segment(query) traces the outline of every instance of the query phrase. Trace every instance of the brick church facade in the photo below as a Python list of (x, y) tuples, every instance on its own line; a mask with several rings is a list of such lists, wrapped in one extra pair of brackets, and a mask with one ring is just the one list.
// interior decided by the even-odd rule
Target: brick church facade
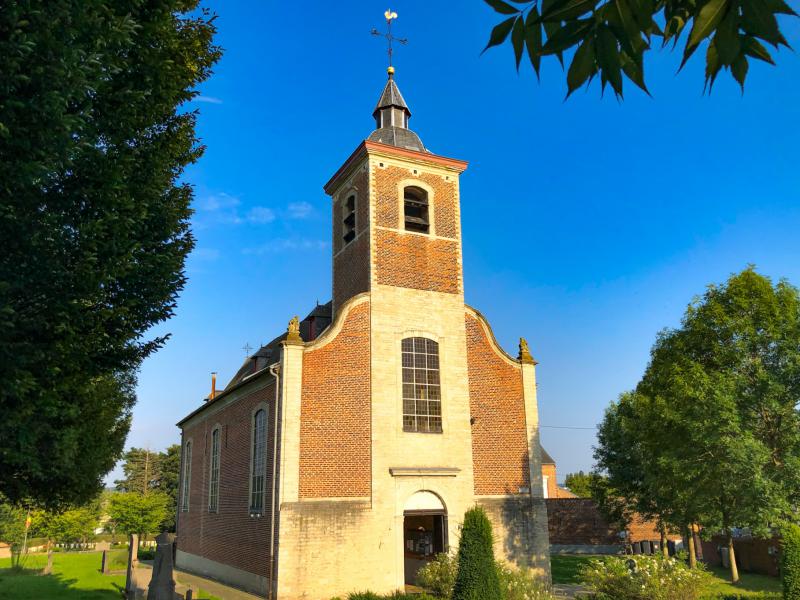
[(408, 125), (410, 113), (391, 74), (375, 110), (376, 130), (360, 144), (324, 188), (333, 200), (333, 301), (316, 307), (304, 320), (292, 319), (287, 331), (250, 357), (229, 384), (180, 422), (183, 448), (176, 559), (178, 567), (222, 580), (268, 598), (322, 600), (365, 588), (381, 593), (401, 589), (434, 554), (457, 546), (461, 518), (471, 506), (482, 505), (494, 525), (497, 558), (549, 575), (548, 535), (538, 428), (535, 363), (523, 339), (518, 357), (509, 356), (498, 344), (485, 317), (464, 303), (459, 195), (459, 177), (468, 164), (429, 152)]

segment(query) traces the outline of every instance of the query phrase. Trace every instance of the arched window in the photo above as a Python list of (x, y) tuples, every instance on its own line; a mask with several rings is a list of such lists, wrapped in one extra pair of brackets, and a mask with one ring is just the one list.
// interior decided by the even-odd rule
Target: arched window
[(342, 206), (343, 220), (343, 239), (345, 246), (354, 239), (356, 235), (356, 198), (355, 194), (350, 194), (346, 199)]
[(189, 512), (189, 501), (191, 472), (192, 450), (192, 444), (191, 440), (186, 442), (184, 447), (183, 466), (182, 496), (181, 501), (181, 508), (182, 512)]
[(442, 429), (440, 381), (438, 343), (427, 338), (416, 337), (402, 339), (403, 424), (404, 431), (441, 433)]
[(216, 427), (212, 432), (211, 437), (210, 469), (209, 486), (209, 512), (218, 512), (219, 504), (219, 489), (220, 467), (220, 428)]
[(264, 502), (265, 475), (266, 459), (266, 410), (260, 409), (253, 414), (252, 431), (251, 487), (250, 512), (259, 515), (263, 512)]
[(404, 188), (404, 214), (405, 230), (423, 233), (429, 233), (430, 228), (429, 219), (428, 193), (421, 188), (414, 186), (409, 186)]

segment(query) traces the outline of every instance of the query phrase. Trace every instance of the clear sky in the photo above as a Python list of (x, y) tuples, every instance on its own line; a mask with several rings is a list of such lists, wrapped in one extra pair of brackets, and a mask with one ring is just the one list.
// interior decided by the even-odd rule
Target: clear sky
[[(431, 151), (471, 162), (461, 181), (466, 302), (486, 314), (501, 345), (514, 354), (519, 336), (526, 337), (537, 360), (543, 444), (557, 461), (560, 481), (567, 472), (591, 468), (594, 430), (607, 404), (639, 381), (657, 331), (678, 322), (688, 302), (706, 287), (753, 262), (763, 274), (800, 283), (800, 55), (784, 50), (777, 55), (778, 68), (752, 63), (744, 96), (728, 76), (720, 76), (712, 96), (703, 96), (703, 51), (678, 75), (679, 52), (653, 52), (647, 63), (652, 100), (629, 84), (622, 104), (594, 87), (563, 102), (566, 79), (556, 61), (546, 61), (540, 85), (529, 68), (516, 75), (511, 47), (504, 46), (479, 55), (498, 16), (479, 0), (440, 1), (396, 0), (390, 7), (399, 13), (394, 32), (410, 41), (395, 52), (396, 79), (413, 114), (410, 124)], [(385, 43), (369, 31), (382, 26), (386, 1), (292, 2), (219, 0), (205, 2), (219, 13), (219, 42), (226, 52), (194, 107), (200, 110), (198, 132), (208, 151), (185, 175), (196, 189), (194, 228), (198, 246), (188, 261), (188, 281), (173, 319), (155, 330), (173, 334), (167, 345), (143, 364), (129, 445), (161, 449), (180, 440), (176, 422), (200, 404), (210, 387), (210, 372), (217, 370), (223, 387), (244, 360), (244, 344), (256, 346), (283, 331), (289, 318), (330, 299), (330, 207), (321, 187), (373, 128), (371, 114), (385, 81)], [(800, 47), (800, 18), (783, 21), (788, 41)]]

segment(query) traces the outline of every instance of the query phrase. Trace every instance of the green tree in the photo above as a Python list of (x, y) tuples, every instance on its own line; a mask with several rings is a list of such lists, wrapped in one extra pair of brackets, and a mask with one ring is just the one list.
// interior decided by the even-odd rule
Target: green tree
[(19, 566), (20, 555), (24, 541), (26, 530), (25, 524), (27, 515), (25, 510), (6, 501), (0, 495), (0, 541), (6, 542), (11, 547), (12, 557), (12, 566), (17, 567)]
[(185, 280), (184, 262), (194, 243), (189, 230), (191, 188), (179, 180), (185, 166), (196, 161), (202, 150), (195, 133), (196, 112), (184, 108), (221, 54), (213, 42), (214, 16), (197, 8), (198, 0), (115, 1), (103, 0), (9, 0), (0, 11), (0, 233), (0, 379), (4, 382), (0, 392), (0, 490), (13, 502), (26, 500), (49, 506), (86, 502), (101, 490), (101, 480), (120, 456), (129, 425), (134, 375), (141, 361), (164, 343), (167, 336), (147, 337), (150, 327), (171, 317)]
[(790, 45), (782, 33), (778, 17), (798, 14), (783, 0), (532, 0), (483, 0), (505, 19), (492, 30), (486, 49), (501, 44), (510, 37), (518, 70), (526, 51), (538, 78), (542, 57), (555, 56), (564, 65), (564, 53), (574, 50), (567, 73), (567, 96), (599, 75), (602, 92), (609, 83), (618, 99), (623, 96), (623, 76), (649, 94), (645, 80), (645, 55), (655, 44), (676, 46), (686, 30), (681, 68), (701, 46), (706, 46), (706, 87), (709, 91), (721, 70), (727, 70), (743, 89), (751, 58), (775, 65), (765, 44), (777, 48)]
[(164, 492), (170, 499), (170, 503), (163, 527), (168, 530), (174, 529), (177, 506), (180, 471), (180, 445), (174, 443), (163, 452), (153, 452), (148, 449), (132, 448), (123, 455), (123, 478), (115, 481), (115, 487), (118, 491), (146, 493), (152, 490), (158, 490)]
[(143, 494), (136, 492), (122, 492), (113, 494), (109, 500), (108, 512), (115, 525), (116, 531), (128, 534), (138, 534), (141, 541), (145, 535), (158, 532), (167, 514), (170, 499), (165, 493), (158, 491), (153, 491), (147, 494)]
[[(699, 523), (708, 531), (727, 535), (733, 582), (739, 579), (732, 539), (736, 528), (747, 528), (757, 535), (771, 535), (773, 526), (791, 518), (800, 490), (800, 293), (785, 281), (774, 284), (751, 268), (732, 276), (725, 284), (710, 286), (704, 296), (690, 304), (679, 328), (662, 332), (656, 341), (647, 370), (636, 390), (609, 410), (624, 413), (617, 421), (633, 451), (629, 462), (601, 437), (599, 464), (615, 459), (631, 471), (627, 476), (639, 482), (642, 495), (664, 511), (660, 514), (666, 522)], [(632, 470), (642, 471), (638, 481)]]
[(588, 498), (592, 497), (592, 483), (598, 478), (603, 476), (596, 473), (585, 473), (581, 470), (576, 473), (570, 473), (565, 476), (565, 487), (571, 492), (577, 496), (583, 498)]
[(478, 506), (466, 512), (459, 542), (458, 559), (458, 568), (453, 589), (452, 600), (501, 600), (502, 596), (499, 578), (494, 557), (492, 527), (484, 510)]
[(783, 528), (782, 535), (781, 568), (781, 572), (783, 587), (784, 600), (800, 600), (800, 528), (795, 524), (791, 524)]
[(56, 512), (52, 511), (38, 510), (31, 513), (32, 520), (31, 531), (33, 535), (44, 537), (51, 543), (69, 544), (74, 543), (87, 543), (93, 539), (100, 520), (100, 503), (98, 498), (85, 505)]

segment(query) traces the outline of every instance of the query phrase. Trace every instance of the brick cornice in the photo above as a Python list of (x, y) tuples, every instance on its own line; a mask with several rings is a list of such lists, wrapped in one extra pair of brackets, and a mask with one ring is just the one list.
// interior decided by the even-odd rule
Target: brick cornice
[(389, 157), (401, 158), (416, 163), (430, 165), (460, 173), (466, 170), (469, 162), (446, 157), (426, 152), (417, 151), (382, 143), (364, 140), (355, 150), (328, 182), (324, 186), (324, 191), (330, 195), (334, 193), (338, 184), (351, 169), (355, 165), (366, 155), (381, 155)]

